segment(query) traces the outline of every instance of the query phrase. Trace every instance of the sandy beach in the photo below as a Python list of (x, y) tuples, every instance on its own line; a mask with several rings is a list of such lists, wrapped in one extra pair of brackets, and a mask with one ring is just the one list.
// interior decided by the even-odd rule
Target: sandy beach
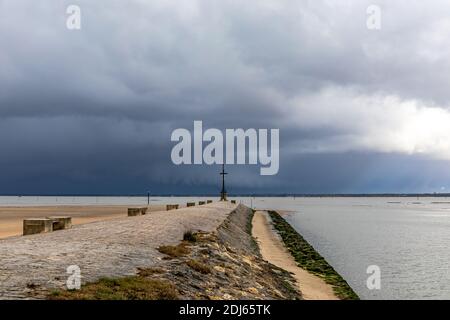
[[(133, 205), (115, 205), (111, 206), (91, 205), (87, 206), (42, 206), (18, 207), (16, 206), (0, 207), (0, 239), (18, 235), (22, 235), (23, 219), (30, 218), (36, 218), (54, 215), (71, 216), (73, 225), (78, 225), (98, 221), (108, 220), (127, 216), (127, 209)], [(165, 205), (153, 205), (149, 207), (149, 211), (156, 211), (165, 210)], [(142, 205), (138, 205), (138, 207), (142, 207)]]
[(297, 266), (297, 264), (292, 256), (286, 249), (281, 241), (270, 225), (270, 218), (266, 211), (257, 211), (253, 218), (252, 225), (253, 223), (252, 233), (259, 245), (261, 253), (264, 259), (273, 264), (287, 271), (292, 273), (297, 282), (298, 287), (301, 292), (305, 300), (338, 300), (331, 286), (326, 283), (320, 278), (312, 274)]

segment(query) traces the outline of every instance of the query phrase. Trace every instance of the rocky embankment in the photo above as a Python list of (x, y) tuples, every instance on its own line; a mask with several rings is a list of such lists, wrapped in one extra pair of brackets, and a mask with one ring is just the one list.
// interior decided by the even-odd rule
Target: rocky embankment
[(185, 232), (183, 241), (177, 244), (162, 245), (157, 248), (164, 256), (159, 262), (151, 265), (143, 265), (136, 269), (137, 274), (126, 278), (116, 279), (104, 279), (87, 285), (78, 291), (60, 291), (51, 293), (50, 298), (55, 299), (202, 299), (301, 299), (301, 293), (297, 290), (291, 274), (263, 260), (261, 256), (257, 245), (251, 235), (251, 221), (253, 214), (252, 210), (240, 204), (223, 222), (214, 232)]

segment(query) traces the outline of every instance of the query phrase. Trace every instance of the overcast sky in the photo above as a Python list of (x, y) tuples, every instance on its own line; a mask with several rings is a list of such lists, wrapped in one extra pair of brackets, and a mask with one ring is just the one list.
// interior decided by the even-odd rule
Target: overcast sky
[[(170, 159), (171, 133), (176, 128), (192, 128), (194, 120), (202, 120), (204, 127), (224, 128), (280, 128), (280, 170), (277, 176), (259, 176), (259, 166), (229, 166), (229, 192), (363, 193), (370, 192), (450, 192), (450, 2), (446, 0), (419, 1), (307, 0), (186, 1), (172, 0), (96, 0), (66, 1), (0, 0), (0, 194), (92, 193), (117, 194), (142, 193), (149, 189), (154, 193), (213, 193), (219, 191), (218, 166), (175, 166)], [(68, 30), (66, 9), (71, 3), (81, 7), (81, 30)], [(367, 7), (376, 3), (381, 9), (381, 30), (367, 29)]]

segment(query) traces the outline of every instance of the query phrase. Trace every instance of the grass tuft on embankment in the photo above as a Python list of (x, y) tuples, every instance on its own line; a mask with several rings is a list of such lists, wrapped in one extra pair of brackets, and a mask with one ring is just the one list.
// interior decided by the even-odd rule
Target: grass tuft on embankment
[(131, 276), (127, 277), (114, 279), (112, 278), (103, 278), (95, 282), (84, 285), (80, 290), (56, 290), (51, 293), (49, 297), (50, 300), (174, 300), (178, 299), (178, 293), (175, 287), (170, 283), (166, 281), (154, 279), (150, 279), (140, 276)]
[(161, 253), (166, 254), (168, 257), (173, 258), (178, 258), (186, 255), (190, 253), (190, 250), (188, 246), (187, 242), (184, 241), (179, 244), (174, 246), (171, 245), (161, 246), (156, 249)]
[(356, 300), (360, 299), (348, 284), (326, 261), (298, 232), (275, 211), (269, 211), (269, 214), (273, 222), (275, 228), (281, 237), (285, 245), (292, 255), (300, 267), (320, 277), (328, 284), (332, 285), (335, 293), (340, 299), (351, 300)]

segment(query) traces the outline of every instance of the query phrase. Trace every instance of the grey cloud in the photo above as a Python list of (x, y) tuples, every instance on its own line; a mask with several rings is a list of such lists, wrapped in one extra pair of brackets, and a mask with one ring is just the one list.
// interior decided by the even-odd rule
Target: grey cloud
[[(366, 8), (373, 1), (188, 1), (77, 1), (82, 10), (82, 30), (70, 31), (65, 28), (65, 8), (71, 1), (59, 3), (25, 0), (2, 0), (0, 6), (0, 145), (5, 156), (0, 159), (3, 181), (0, 185), (0, 192), (119, 192), (136, 192), (151, 186), (165, 192), (205, 192), (217, 186), (216, 167), (176, 167), (170, 161), (170, 132), (179, 127), (191, 128), (194, 120), (203, 120), (206, 127), (229, 128), (281, 128), (281, 164), (279, 176), (261, 178), (256, 167), (232, 167), (235, 177), (230, 176), (230, 183), (238, 191), (254, 190), (276, 192), (295, 190), (302, 192), (397, 189), (402, 191), (408, 183), (422, 190), (435, 189), (433, 181), (423, 182), (424, 176), (414, 177), (413, 171), (400, 175), (391, 174), (404, 162), (431, 168), (447, 156), (446, 149), (450, 144), (444, 122), (434, 125), (433, 133), (413, 135), (409, 123), (424, 121), (446, 119), (449, 102), (449, 50), (450, 22), (446, 14), (449, 4), (445, 1), (378, 1), (382, 9), (382, 30), (375, 32), (366, 29)], [(369, 165), (371, 157), (388, 159), (378, 167)], [(440, 184), (442, 179), (431, 169), (427, 173)], [(384, 172), (387, 178), (380, 182), (373, 172)], [(417, 131), (428, 131), (423, 123)], [(405, 144), (405, 137), (415, 140)]]

